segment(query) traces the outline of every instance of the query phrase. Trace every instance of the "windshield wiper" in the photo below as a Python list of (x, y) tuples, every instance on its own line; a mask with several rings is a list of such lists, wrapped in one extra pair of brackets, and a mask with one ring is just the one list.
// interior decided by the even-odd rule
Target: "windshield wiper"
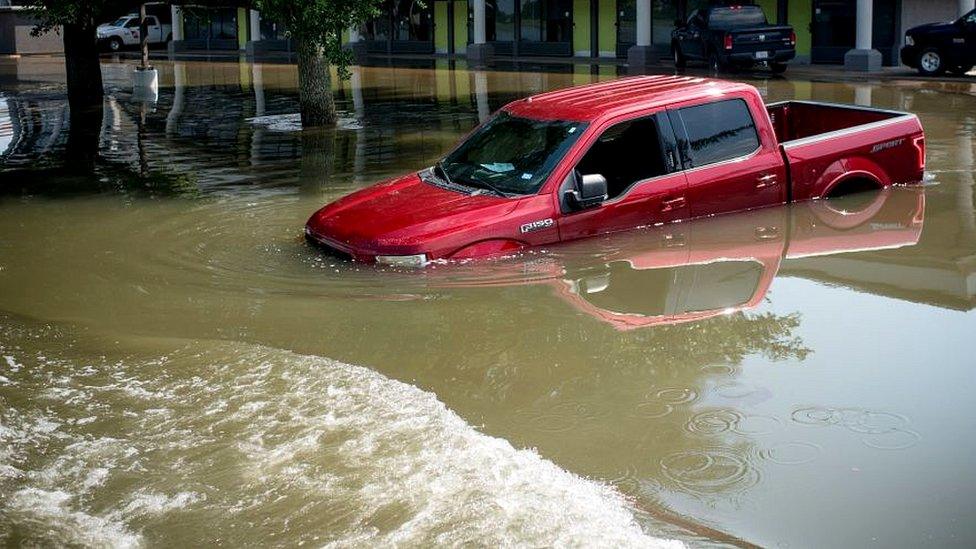
[(490, 183), (484, 181), (466, 180), (460, 181), (456, 183), (450, 177), (443, 165), (443, 161), (438, 161), (434, 166), (434, 170), (435, 172), (439, 171), (442, 176), (442, 179), (449, 184), (455, 186), (459, 185), (464, 186), (487, 190), (506, 198), (511, 197), (510, 193), (503, 191)]
[(510, 194), (487, 182), (483, 181), (475, 181), (466, 181), (465, 184), (491, 191), (492, 192), (507, 198), (511, 196)]
[(434, 170), (435, 172), (439, 170), (441, 174), (444, 181), (451, 185), (455, 185), (454, 184), (443, 165), (443, 161), (437, 161), (434, 166)]

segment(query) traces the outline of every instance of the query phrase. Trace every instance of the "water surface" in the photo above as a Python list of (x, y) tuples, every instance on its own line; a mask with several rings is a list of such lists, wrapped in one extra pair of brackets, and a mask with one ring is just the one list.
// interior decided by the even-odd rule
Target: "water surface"
[(10, 543), (150, 544), (549, 544), (656, 545), (667, 539), (798, 546), (931, 544), (969, 546), (976, 542), (974, 465), (971, 334), (976, 332), (976, 209), (973, 202), (973, 90), (913, 82), (845, 84), (778, 79), (752, 80), (770, 101), (793, 98), (865, 103), (919, 113), (928, 138), (927, 185), (701, 220), (534, 250), (514, 258), (404, 272), (343, 263), (306, 246), (300, 238), (305, 218), (321, 204), (384, 177), (427, 166), (483, 118), (508, 100), (538, 91), (615, 76), (612, 70), (580, 66), (568, 72), (473, 72), (445, 67), (357, 67), (339, 92), (340, 126), (332, 131), (295, 132), (295, 75), (291, 66), (192, 62), (160, 63), (162, 86), (156, 102), (137, 101), (126, 89), (125, 65), (105, 64), (109, 94), (93, 143), (68, 137), (57, 62), (38, 59), (3, 65), (0, 115), (0, 538)]

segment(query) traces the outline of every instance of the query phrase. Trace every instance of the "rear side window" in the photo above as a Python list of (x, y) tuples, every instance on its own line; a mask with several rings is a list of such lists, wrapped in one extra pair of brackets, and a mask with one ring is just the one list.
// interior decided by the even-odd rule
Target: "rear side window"
[(711, 11), (709, 17), (709, 27), (714, 30), (730, 30), (739, 28), (754, 27), (767, 25), (767, 20), (762, 10), (759, 6), (734, 6), (732, 7), (715, 8)]
[(682, 150), (695, 167), (744, 156), (756, 150), (760, 146), (754, 122), (745, 102), (740, 99), (732, 99), (677, 109), (687, 137), (687, 143), (682, 143)]

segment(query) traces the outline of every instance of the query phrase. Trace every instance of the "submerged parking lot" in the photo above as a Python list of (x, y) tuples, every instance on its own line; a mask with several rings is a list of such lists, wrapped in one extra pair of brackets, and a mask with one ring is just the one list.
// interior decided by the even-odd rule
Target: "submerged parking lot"
[(973, 131), (976, 124), (976, 91), (971, 84), (899, 80), (844, 82), (745, 73), (734, 76), (759, 88), (768, 102), (794, 98), (868, 105), (917, 113), (925, 129), (928, 158), (925, 185), (692, 221), (533, 250), (516, 257), (403, 271), (342, 262), (307, 246), (301, 238), (306, 217), (323, 204), (380, 179), (430, 165), (480, 121), (508, 101), (537, 92), (618, 76), (618, 66), (565, 65), (536, 70), (474, 71), (442, 61), (358, 68), (336, 89), (341, 124), (331, 130), (299, 131), (294, 66), (230, 61), (161, 61), (158, 98), (132, 97), (127, 64), (105, 60), (106, 108), (94, 134), (70, 135), (58, 58), (24, 58), (0, 63), (0, 539), (8, 543), (149, 544), (551, 544), (658, 545), (667, 540), (786, 546), (971, 546), (975, 541), (976, 463), (973, 341), (976, 324), (976, 222)]

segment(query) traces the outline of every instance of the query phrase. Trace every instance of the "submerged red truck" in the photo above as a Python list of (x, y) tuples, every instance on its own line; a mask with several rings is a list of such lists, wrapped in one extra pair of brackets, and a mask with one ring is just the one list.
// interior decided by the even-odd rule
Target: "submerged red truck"
[(396, 265), (422, 265), (436, 259), (460, 259), (514, 252), (519, 249), (639, 227), (922, 181), (925, 162), (924, 134), (916, 115), (880, 109), (792, 100), (766, 106), (757, 90), (747, 84), (695, 77), (641, 76), (548, 92), (509, 103), (471, 133), (436, 166), (367, 187), (323, 207), (307, 221), (306, 238), (336, 254), (362, 261)]

